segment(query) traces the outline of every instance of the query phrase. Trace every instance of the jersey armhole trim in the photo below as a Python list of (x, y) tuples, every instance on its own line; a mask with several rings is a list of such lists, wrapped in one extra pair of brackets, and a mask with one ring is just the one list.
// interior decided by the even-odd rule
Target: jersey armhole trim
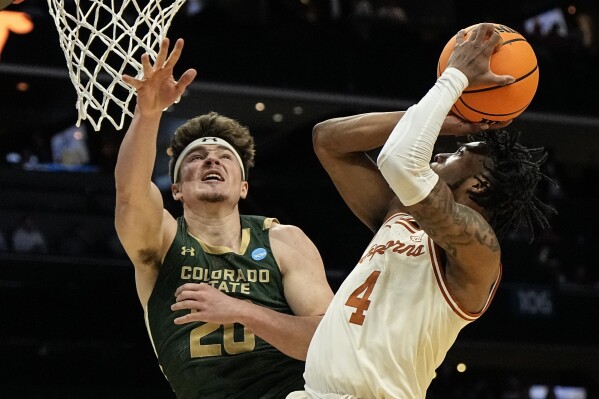
[(436, 280), (440, 290), (444, 298), (453, 311), (460, 317), (466, 321), (471, 322), (478, 319), (488, 308), (497, 291), (502, 274), (502, 265), (500, 262), (498, 276), (491, 289), (482, 310), (476, 313), (469, 312), (462, 308), (449, 291), (442, 268), (441, 262), (435, 244), (429, 236), (428, 240), (429, 252), (431, 258), (431, 262)]

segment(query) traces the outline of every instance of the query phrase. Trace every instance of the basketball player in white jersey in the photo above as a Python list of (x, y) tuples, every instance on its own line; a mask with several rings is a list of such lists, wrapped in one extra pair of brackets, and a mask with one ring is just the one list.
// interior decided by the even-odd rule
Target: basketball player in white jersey
[[(548, 225), (544, 212), (552, 210), (540, 202), (532, 192), (543, 176), (539, 169), (546, 156), (541, 149), (527, 149), (516, 142), (516, 137), (504, 130), (479, 133), (476, 140), (461, 145), (455, 153), (436, 155), (430, 164), (438, 133), (464, 135), (489, 129), (485, 124), (470, 124), (448, 115), (451, 107), (468, 85), (511, 84), (514, 77), (494, 75), (489, 67), (489, 58), (501, 40), (491, 24), (480, 24), (466, 40), (461, 31), (447, 69), (421, 101), (404, 112), (373, 113), (329, 120), (316, 125), (313, 136), (315, 151), (343, 198), (358, 218), (376, 233), (356, 266), (339, 288), (310, 344), (305, 371), (305, 391), (291, 393), (287, 398), (400, 398), (405, 399), (424, 398), (437, 369), (462, 328), (482, 315), (492, 301), (501, 277), (499, 238), (510, 228), (523, 221), (531, 228)], [(376, 165), (366, 153), (382, 146)], [(494, 126), (501, 129), (509, 123)]]

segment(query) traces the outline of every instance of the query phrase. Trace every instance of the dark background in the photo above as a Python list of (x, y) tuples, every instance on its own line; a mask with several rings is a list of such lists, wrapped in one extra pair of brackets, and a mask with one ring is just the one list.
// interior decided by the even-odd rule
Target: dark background
[[(499, 292), (486, 315), (463, 331), (431, 386), (429, 398), (523, 398), (532, 384), (585, 386), (588, 398), (597, 398), (599, 331), (594, 321), (599, 300), (599, 276), (594, 248), (597, 236), (596, 181), (599, 168), (598, 67), (599, 56), (597, 6), (594, 1), (546, 1), (486, 3), (470, 1), (378, 1), (214, 0), (195, 3), (190, 1), (175, 17), (168, 36), (185, 38), (186, 45), (177, 73), (193, 66), (199, 75), (180, 103), (170, 109), (163, 122), (156, 172), (157, 183), (166, 169), (164, 151), (173, 127), (190, 117), (213, 110), (235, 118), (251, 128), (257, 143), (256, 167), (250, 172), (250, 195), (241, 205), (242, 212), (268, 215), (301, 227), (320, 248), (331, 284), (335, 289), (362, 253), (372, 234), (347, 209), (313, 154), (310, 132), (314, 124), (326, 118), (364, 112), (403, 109), (419, 99), (434, 84), (436, 63), (443, 46), (458, 29), (482, 21), (500, 22), (524, 33), (524, 20), (556, 7), (563, 12), (569, 34), (525, 35), (537, 53), (541, 78), (538, 91), (528, 110), (511, 127), (522, 131), (525, 144), (546, 147), (552, 155), (544, 171), (560, 185), (541, 187), (540, 196), (560, 210), (548, 231), (538, 234), (531, 245), (519, 233), (508, 237), (503, 247), (504, 277)], [(68, 78), (55, 27), (44, 2), (30, 0), (9, 10), (28, 12), (36, 28), (28, 35), (11, 34), (0, 57), (0, 231), (8, 238), (9, 246), (0, 256), (0, 291), (2, 318), (0, 333), (0, 397), (14, 398), (163, 398), (172, 396), (157, 363), (144, 326), (143, 312), (136, 295), (132, 267), (115, 240), (113, 224), (114, 190), (113, 171), (116, 154), (124, 133), (105, 122), (98, 133), (84, 120), (90, 161), (82, 168), (70, 169), (54, 164), (49, 146), (53, 136), (76, 123), (76, 94)], [(14, 253), (10, 246), (10, 235), (25, 214), (31, 216), (47, 238), (50, 250), (45, 254)], [(181, 211), (165, 191), (166, 206), (175, 214)], [(451, 148), (453, 141), (441, 138), (437, 149)], [(455, 372), (457, 362), (467, 363), (466, 373)], [(266, 105), (262, 113), (255, 110), (257, 101)], [(18, 154), (20, 161), (11, 161), (9, 154)], [(25, 162), (34, 154), (38, 163)]]

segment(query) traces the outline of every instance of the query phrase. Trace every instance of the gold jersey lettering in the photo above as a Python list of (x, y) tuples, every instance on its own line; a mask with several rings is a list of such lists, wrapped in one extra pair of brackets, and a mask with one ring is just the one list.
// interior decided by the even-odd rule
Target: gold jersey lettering
[[(193, 329), (190, 334), (189, 347), (190, 345), (190, 354), (192, 358), (197, 358), (219, 356), (223, 355), (223, 348), (225, 353), (230, 354), (236, 354), (253, 351), (256, 345), (256, 338), (252, 331), (241, 325), (227, 324), (222, 325), (213, 323), (206, 323)], [(223, 333), (222, 336), (222, 343), (216, 343), (208, 344), (202, 339), (222, 328)], [(236, 340), (235, 328), (241, 332), (241, 340)]]
[(234, 270), (229, 269), (225, 269), (227, 270), (224, 270), (223, 280), (234, 281), (234, 277), (235, 273)]
[(218, 286), (217, 288), (221, 291), (226, 293), (230, 292), (229, 289), (228, 283), (226, 281), (222, 281), (218, 284), (219, 283), (215, 283), (219, 285)]
[(207, 283), (225, 293), (233, 293), (250, 294), (251, 283), (270, 283), (270, 270), (264, 269), (257, 270), (229, 269), (210, 270), (201, 266), (187, 266), (181, 266), (180, 276), (181, 280), (191, 280), (197, 282), (202, 282)]
[(270, 277), (269, 270), (263, 269), (259, 271), (259, 281), (263, 283), (267, 283), (270, 281)]
[(193, 270), (193, 279), (196, 280), (202, 280), (203, 276), (204, 269), (200, 267), (194, 267)]
[(222, 278), (223, 270), (213, 270), (211, 274), (211, 279), (214, 280), (221, 280)]
[(242, 283), (241, 286), (241, 291), (239, 291), (243, 294), (250, 294), (250, 284), (248, 283)]
[(252, 282), (257, 282), (258, 280), (257, 271), (255, 270), (248, 270), (247, 273), (247, 281)]
[(247, 279), (245, 275), (244, 274), (243, 270), (239, 269), (237, 271), (237, 276), (236, 281), (247, 281)]
[(186, 280), (188, 280), (192, 278), (191, 274), (192, 268), (189, 266), (183, 266), (181, 269), (181, 279)]

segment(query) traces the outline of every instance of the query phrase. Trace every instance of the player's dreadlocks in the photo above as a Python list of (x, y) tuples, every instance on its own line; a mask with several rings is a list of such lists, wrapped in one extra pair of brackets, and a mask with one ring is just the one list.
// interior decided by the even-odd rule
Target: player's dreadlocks
[(542, 202), (535, 194), (536, 187), (541, 180), (547, 180), (555, 184), (553, 180), (541, 172), (541, 166), (546, 160), (548, 155), (544, 148), (528, 148), (518, 143), (520, 132), (498, 131), (484, 132), (469, 136), (468, 141), (481, 141), (486, 143), (486, 155), (491, 159), (485, 166), (486, 171), (480, 177), (476, 177), (488, 188), (479, 193), (470, 193), (470, 198), (491, 213), (490, 223), (499, 239), (509, 230), (518, 228), (523, 225), (529, 230), (532, 242), (534, 238), (534, 231), (538, 227), (543, 229), (549, 227), (548, 214), (557, 213), (554, 208)]

